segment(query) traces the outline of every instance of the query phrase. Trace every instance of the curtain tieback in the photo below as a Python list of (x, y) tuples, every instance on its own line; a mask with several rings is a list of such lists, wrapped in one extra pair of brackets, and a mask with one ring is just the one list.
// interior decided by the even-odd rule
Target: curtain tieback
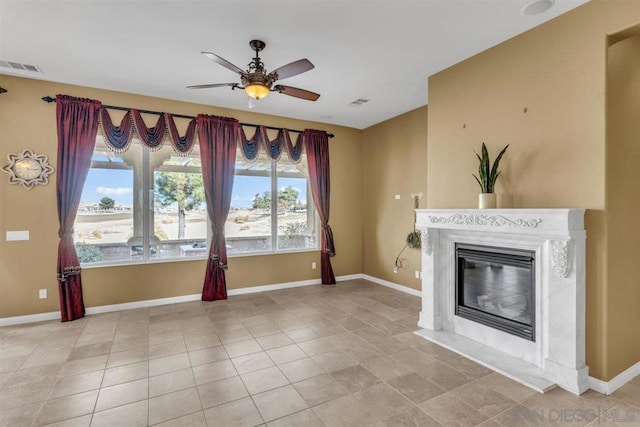
[(66, 281), (68, 277), (77, 275), (81, 274), (81, 267), (79, 266), (70, 266), (68, 267), (64, 267), (61, 273), (60, 271), (57, 275), (57, 280), (62, 282)]
[(210, 259), (214, 262), (216, 263), (216, 267), (225, 270), (229, 269), (227, 265), (220, 262), (220, 256), (217, 254), (211, 254)]
[(322, 223), (322, 231), (323, 239), (325, 244), (324, 251), (327, 254), (331, 257), (335, 256), (335, 249), (332, 230), (328, 223)]

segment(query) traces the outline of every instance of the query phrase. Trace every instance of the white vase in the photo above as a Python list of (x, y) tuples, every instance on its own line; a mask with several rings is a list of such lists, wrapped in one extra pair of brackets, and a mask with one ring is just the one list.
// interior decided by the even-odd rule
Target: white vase
[(497, 206), (497, 201), (496, 194), (494, 193), (480, 193), (479, 196), (479, 209), (495, 209)]

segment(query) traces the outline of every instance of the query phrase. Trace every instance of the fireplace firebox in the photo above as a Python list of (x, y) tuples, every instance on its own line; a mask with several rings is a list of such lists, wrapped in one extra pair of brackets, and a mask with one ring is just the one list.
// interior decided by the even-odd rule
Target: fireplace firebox
[(455, 247), (456, 259), (455, 315), (511, 334), (535, 342), (535, 255), (534, 251), (457, 243)]

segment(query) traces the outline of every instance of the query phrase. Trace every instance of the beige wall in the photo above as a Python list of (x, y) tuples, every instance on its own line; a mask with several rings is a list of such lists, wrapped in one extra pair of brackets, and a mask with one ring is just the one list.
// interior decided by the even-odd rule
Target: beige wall
[(607, 346), (613, 350), (612, 361), (618, 371), (636, 363), (640, 358), (640, 311), (640, 264), (638, 260), (640, 256), (640, 230), (637, 221), (640, 216), (640, 169), (638, 165), (640, 154), (640, 34), (614, 44), (608, 49), (607, 92), (606, 200), (608, 249), (607, 258), (607, 309), (610, 314), (606, 325), (608, 340)]
[[(7, 154), (29, 148), (38, 153), (47, 155), (55, 167), (57, 142), (55, 119), (55, 105), (42, 102), (40, 98), (46, 95), (64, 94), (99, 99), (102, 103), (192, 115), (203, 113), (234, 117), (245, 122), (302, 129), (306, 127), (324, 129), (336, 135), (330, 142), (330, 157), (332, 180), (330, 223), (334, 231), (337, 253), (332, 262), (336, 276), (362, 273), (362, 183), (360, 131), (348, 128), (149, 97), (0, 75), (0, 85), (8, 90), (0, 99), (0, 159), (6, 159)], [(55, 173), (49, 184), (28, 191), (18, 186), (9, 184), (3, 172), (0, 182), (0, 317), (6, 317), (55, 311), (59, 310), (55, 272), (58, 238), (55, 183)], [(205, 261), (186, 261), (155, 264), (84, 269), (83, 274), (83, 288), (87, 307), (200, 293), (204, 275)], [(311, 270), (311, 261), (319, 262), (319, 251), (291, 254), (267, 255), (229, 258), (228, 289), (319, 278), (320, 269)], [(7, 230), (30, 230), (30, 241), (5, 242), (4, 235)], [(38, 291), (41, 287), (48, 289), (49, 299), (38, 300)]]
[[(427, 107), (424, 106), (366, 129), (362, 132), (363, 184), (363, 249), (364, 261), (363, 270), (365, 274), (419, 290), (421, 289), (421, 280), (415, 278), (415, 270), (421, 270), (421, 253), (419, 249), (406, 248), (400, 257), (403, 267), (394, 273), (393, 268), (397, 255), (403, 247), (408, 233), (413, 231), (414, 213), (414, 202), (411, 193), (426, 193), (427, 117)], [(425, 207), (425, 196), (420, 201), (420, 207)], [(395, 199), (396, 193), (401, 196), (400, 200)]]
[[(508, 142), (511, 146), (501, 163), (503, 172), (498, 181), (499, 207), (584, 207), (588, 209), (586, 217), (587, 239), (587, 362), (592, 376), (607, 380), (629, 367), (631, 360), (639, 361), (640, 341), (615, 348), (611, 345), (629, 338), (628, 328), (620, 325), (621, 313), (606, 303), (611, 294), (607, 277), (607, 248), (605, 186), (605, 92), (607, 35), (635, 25), (640, 19), (640, 1), (612, 0), (592, 0), (591, 2), (530, 31), (430, 77), (429, 82), (428, 173), (428, 207), (433, 208), (476, 207), (478, 186), (471, 176), (478, 166), (473, 152), (485, 141), (493, 155)], [(616, 287), (620, 299), (637, 297), (637, 291)]]

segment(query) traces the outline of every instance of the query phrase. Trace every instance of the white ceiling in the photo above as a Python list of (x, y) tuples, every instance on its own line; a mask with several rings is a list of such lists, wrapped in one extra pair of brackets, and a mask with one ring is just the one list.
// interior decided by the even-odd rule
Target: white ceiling
[[(456, 63), (583, 4), (588, 0), (557, 0), (551, 9), (539, 16), (524, 16), (520, 10), (532, 0), (211, 0), (0, 0), (0, 59), (39, 66), (45, 73), (19, 72), (0, 66), (1, 73), (238, 109), (247, 110), (247, 96), (241, 91), (225, 88), (189, 90), (186, 85), (236, 82), (239, 76), (200, 55), (199, 51), (212, 51), (245, 70), (252, 56), (248, 41), (258, 38), (268, 45), (260, 55), (268, 71), (306, 56), (315, 65), (315, 69), (279, 82), (322, 94), (316, 103), (274, 93), (257, 103), (256, 112), (342, 125), (362, 129), (428, 103), (427, 77)], [(348, 105), (358, 97), (371, 100), (358, 108)]]

